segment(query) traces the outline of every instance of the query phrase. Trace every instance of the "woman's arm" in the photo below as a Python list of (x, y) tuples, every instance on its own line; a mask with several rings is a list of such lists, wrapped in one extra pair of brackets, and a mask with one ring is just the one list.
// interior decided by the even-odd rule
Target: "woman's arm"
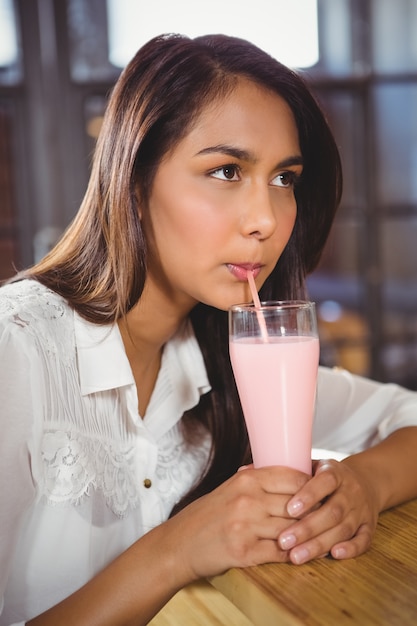
[(290, 559), (295, 563), (302, 563), (330, 552), (334, 558), (342, 559), (354, 557), (369, 549), (376, 526), (379, 512), (417, 496), (417, 427), (406, 427), (395, 431), (380, 443), (364, 451), (346, 458), (340, 463), (333, 461), (319, 461), (316, 465), (313, 478), (288, 503), (288, 512), (300, 520), (280, 534), (279, 541), (281, 548), (290, 550)]
[(79, 626), (112, 626), (134, 624), (136, 626), (145, 625), (181, 587), (186, 585), (190, 580), (176, 553), (175, 546), (170, 545), (169, 521), (148, 533), (122, 554), (111, 564), (79, 590), (41, 615), (27, 622), (27, 626), (57, 626), (71, 624)]
[(394, 431), (407, 426), (417, 426), (417, 393), (394, 384), (382, 384), (373, 380), (352, 374), (345, 370), (320, 367), (318, 376), (317, 409), (313, 427), (313, 445), (318, 448), (342, 451), (348, 454), (352, 454), (365, 450), (384, 439)]
[(417, 497), (417, 427), (409, 427), (397, 430), (379, 444), (363, 452), (346, 458), (343, 462), (370, 484), (375, 496), (379, 512), (411, 499)]

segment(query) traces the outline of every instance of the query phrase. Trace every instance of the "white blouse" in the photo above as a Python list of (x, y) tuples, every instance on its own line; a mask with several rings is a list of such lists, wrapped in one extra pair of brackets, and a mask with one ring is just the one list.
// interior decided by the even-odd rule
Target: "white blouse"
[[(180, 417), (210, 389), (201, 353), (190, 325), (186, 323), (165, 347), (156, 386), (143, 420), (138, 414), (136, 387), (117, 325), (101, 327), (87, 322), (74, 312), (61, 297), (36, 282), (25, 280), (0, 289), (0, 626), (20, 625), (67, 597), (146, 532), (167, 519), (173, 507), (203, 474), (210, 452), (210, 437), (202, 431), (199, 446), (189, 444), (183, 435)], [(394, 385), (383, 385), (339, 371), (320, 369), (317, 408), (313, 439), (314, 446), (350, 453), (361, 450), (403, 426), (417, 425), (417, 394)]]

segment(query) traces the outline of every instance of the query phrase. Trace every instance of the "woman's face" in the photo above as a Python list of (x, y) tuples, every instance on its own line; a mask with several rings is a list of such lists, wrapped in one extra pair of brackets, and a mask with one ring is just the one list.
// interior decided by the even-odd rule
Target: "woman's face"
[(200, 302), (225, 310), (233, 304), (250, 301), (251, 297), (246, 278), (248, 270), (253, 270), (258, 290), (273, 270), (290, 237), (296, 218), (295, 184), (302, 171), (302, 161), (297, 129), (291, 110), (283, 99), (249, 81), (241, 80), (231, 94), (205, 107), (190, 131), (163, 160), (157, 171), (150, 198), (149, 209), (142, 218), (151, 253), (147, 289), (155, 289), (184, 313)]

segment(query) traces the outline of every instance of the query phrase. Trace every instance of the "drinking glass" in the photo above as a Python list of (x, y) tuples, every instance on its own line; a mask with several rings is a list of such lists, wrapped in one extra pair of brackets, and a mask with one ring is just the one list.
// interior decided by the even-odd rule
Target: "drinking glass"
[(291, 467), (311, 475), (311, 460), (312, 430), (315, 402), (319, 356), (319, 343), (314, 302), (295, 300), (262, 302), (260, 307), (250, 304), (234, 305), (229, 310), (229, 346), (231, 362), (249, 436), (254, 466), (258, 467), (276, 465)]

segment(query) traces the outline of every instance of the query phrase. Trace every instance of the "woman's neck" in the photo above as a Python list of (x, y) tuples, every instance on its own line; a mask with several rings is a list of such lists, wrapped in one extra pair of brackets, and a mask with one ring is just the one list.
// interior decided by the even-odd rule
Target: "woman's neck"
[(145, 289), (138, 303), (118, 323), (126, 352), (136, 384), (138, 395), (138, 409), (140, 416), (144, 416), (156, 382), (160, 367), (163, 348), (166, 343), (176, 332), (182, 323), (189, 311), (182, 311), (163, 300), (153, 289)]

